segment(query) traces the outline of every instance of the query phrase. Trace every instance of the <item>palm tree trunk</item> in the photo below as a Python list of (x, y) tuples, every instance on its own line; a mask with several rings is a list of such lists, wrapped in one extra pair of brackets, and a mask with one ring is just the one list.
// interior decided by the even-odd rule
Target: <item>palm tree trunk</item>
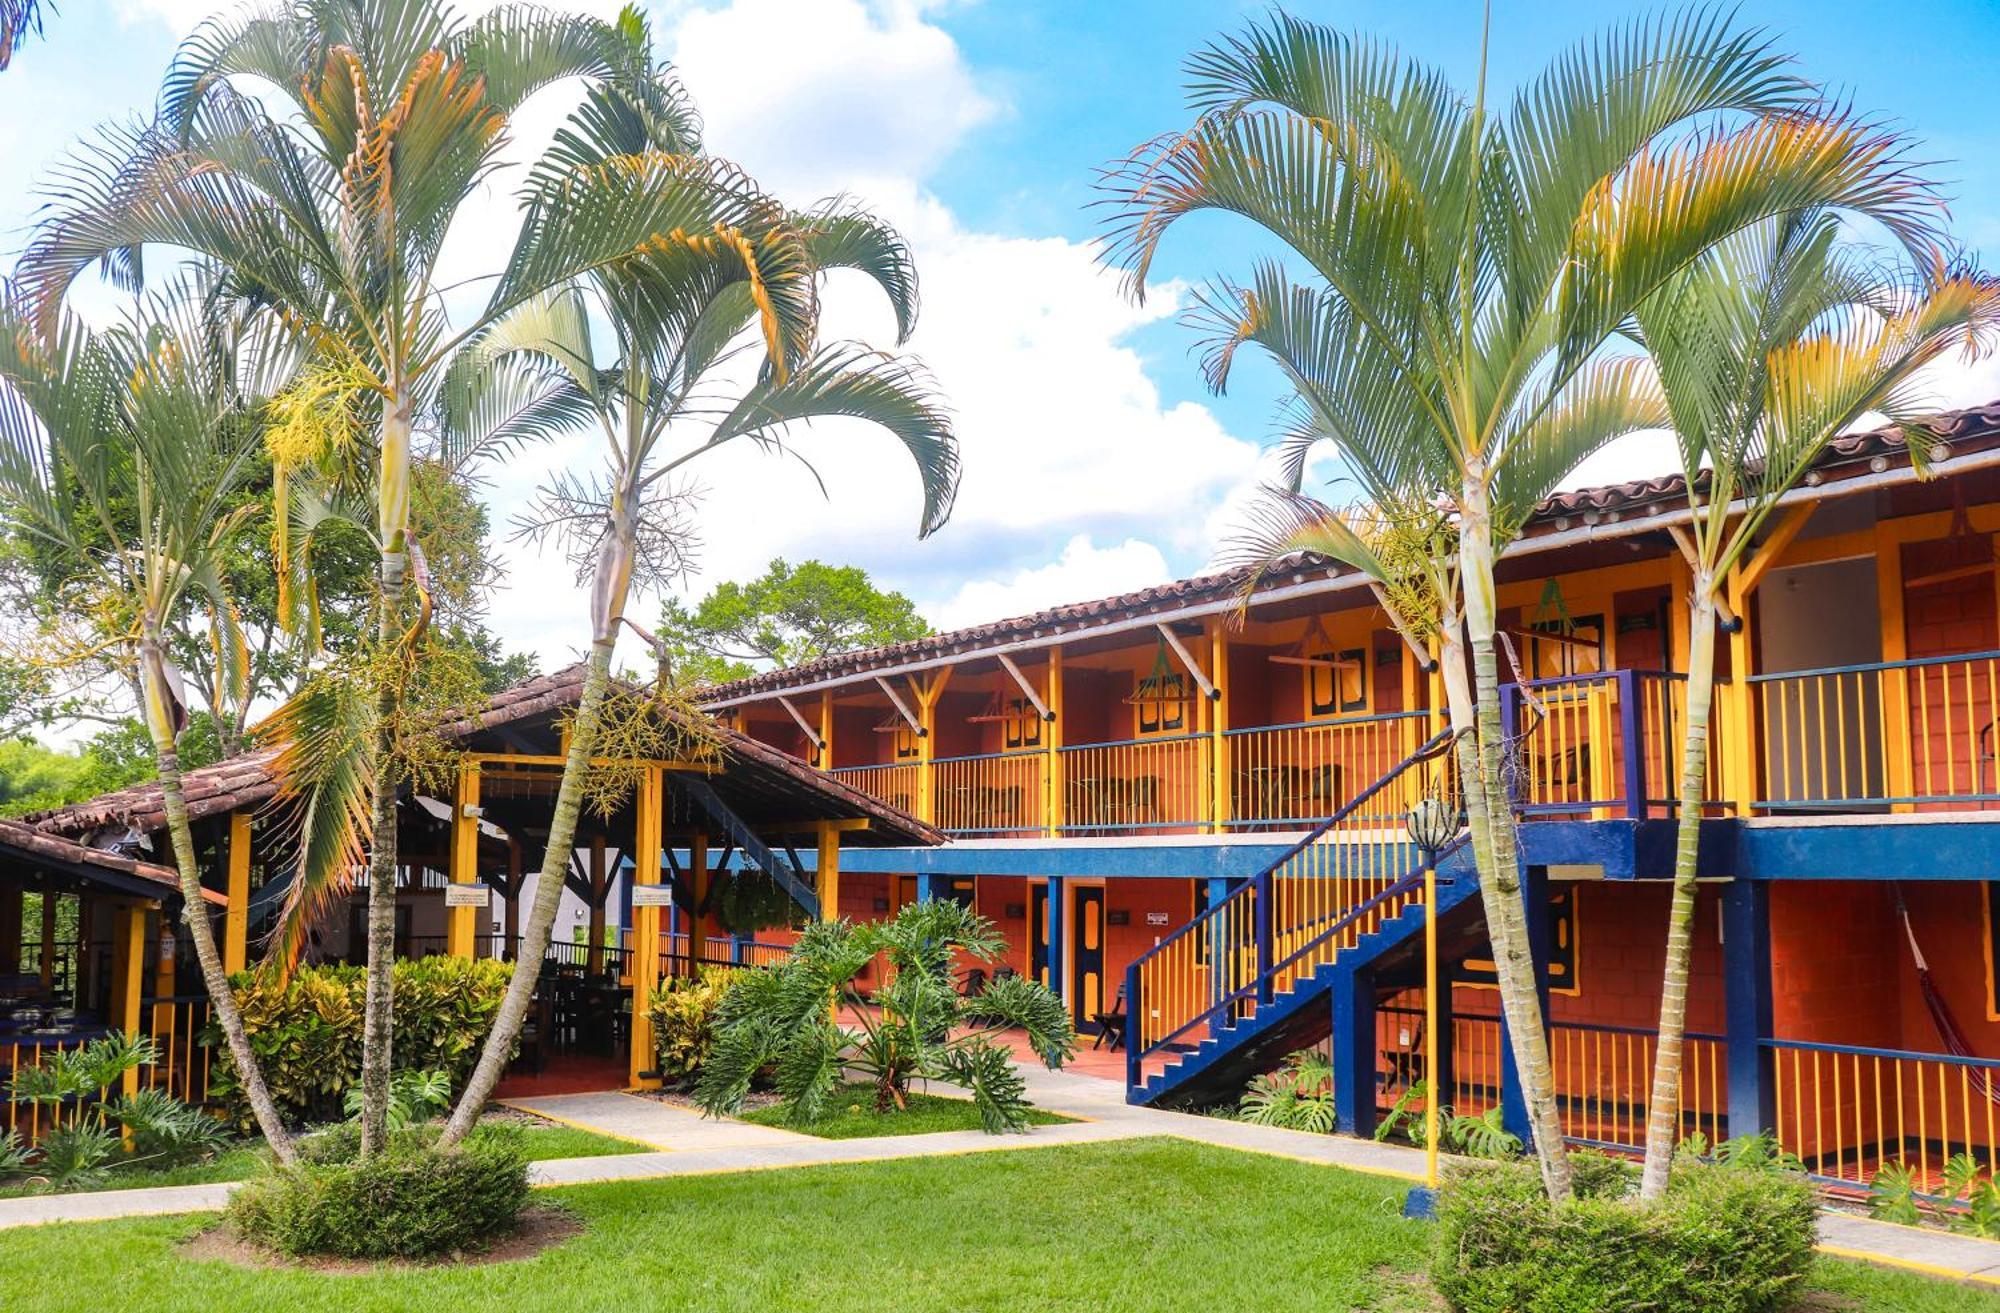
[(545, 854), (509, 986), (475, 1067), (440, 1138), (439, 1147), (451, 1147), (472, 1130), (512, 1056), (527, 1015), (560, 902), (583, 803), (583, 787), (601, 724), (601, 707), (609, 687), (611, 663), (631, 581), (637, 523), (614, 512), (614, 525), (600, 551), (593, 578), (593, 640), (576, 711), (570, 722), (568, 751), (551, 821)]
[[(386, 770), (393, 751), (402, 690), (393, 679), (377, 690), (377, 716), (372, 750), (376, 769), (371, 814), (359, 1155), (366, 1159), (386, 1141), (393, 1061), (393, 976), (398, 857), (397, 785)], [(378, 517), (380, 592), (377, 605), (377, 641), (385, 652), (402, 641), (403, 600), (408, 570), (408, 526), (411, 404), (397, 389), (384, 416), (378, 494)]]
[(218, 950), (194, 858), (194, 847), (182, 783), (176, 738), (167, 706), (165, 689), (159, 686), (160, 652), (157, 636), (150, 633), (142, 643), (140, 663), (147, 691), (143, 705), (154, 744), (165, 815), (183, 900), (182, 918), (188, 927), (208, 995), (251, 1111), (273, 1154), (287, 1166), (296, 1161), (296, 1150), (264, 1079)]
[(1481, 892), (1504, 1017), (1545, 1190), (1553, 1203), (1565, 1203), (1571, 1195), (1571, 1174), (1556, 1102), (1552, 1068), (1520, 872), (1516, 822), (1505, 770), (1506, 738), (1501, 720), (1496, 643), (1497, 620), (1490, 522), (1483, 493), (1469, 488), (1461, 509), (1460, 558), (1472, 663), (1478, 746), (1476, 775), (1466, 790), (1483, 795), (1490, 841), (1490, 866), (1481, 870)]
[(1712, 580), (1697, 578), (1694, 583), (1674, 879), (1668, 917), (1668, 931), (1640, 1195), (1642, 1200), (1655, 1200), (1665, 1193), (1680, 1135), (1679, 1091), (1683, 1064), (1688, 985), (1691, 969), (1699, 839), (1706, 780), (1713, 691), (1715, 610)]

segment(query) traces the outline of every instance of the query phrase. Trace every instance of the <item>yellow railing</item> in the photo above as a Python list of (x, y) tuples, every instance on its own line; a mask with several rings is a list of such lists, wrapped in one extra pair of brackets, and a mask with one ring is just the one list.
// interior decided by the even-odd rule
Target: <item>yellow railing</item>
[(1037, 751), (939, 759), (932, 764), (933, 823), (945, 831), (973, 834), (1039, 833), (1046, 825), (1047, 797), (1046, 776), (1047, 754)]
[(913, 815), (918, 813), (920, 800), (921, 764), (913, 762), (839, 768), (828, 772), (835, 778), (890, 805)]
[(1063, 802), (1062, 829), (1083, 833), (1142, 832), (1192, 828), (1210, 820), (1210, 739), (1206, 736), (1190, 735), (1063, 748), (1058, 754)]
[[(1644, 1147), (1656, 1044), (1656, 1033), (1641, 1029), (1557, 1022), (1549, 1027), (1551, 1062), (1566, 1135), (1576, 1140), (1637, 1150)], [(1698, 1132), (1712, 1144), (1726, 1137), (1727, 1089), (1727, 1050), (1720, 1037), (1691, 1034), (1685, 1037), (1678, 1093), (1683, 1137)]]
[(142, 1071), (143, 1086), (162, 1089), (179, 1100), (199, 1106), (208, 1100), (211, 1069), (212, 1049), (203, 1033), (212, 1016), (212, 1006), (206, 995), (163, 998), (146, 1006), (147, 1034), (154, 1040), (160, 1055), (159, 1063)]
[(1898, 1161), (1914, 1171), (1925, 1188), (1936, 1183), (1953, 1153), (1968, 1152), (1990, 1171), (2000, 1148), (2000, 1111), (1992, 1096), (2000, 1091), (2000, 1062), (1959, 1059), (1941, 1055), (1786, 1041), (1769, 1042), (1775, 1091), (1776, 1132), (1782, 1147), (1800, 1156), (1814, 1175), (1864, 1186), (1883, 1165)]
[(1230, 793), (1225, 824), (1239, 828), (1310, 828), (1339, 810), (1352, 795), (1369, 786), (1417, 749), (1428, 730), (1429, 713), (1419, 711), (1237, 730), (1224, 735), (1225, 773)]
[(2000, 653), (1988, 653), (1752, 676), (1753, 699), (1760, 724), (1761, 806), (1778, 808), (1846, 803), (1918, 805), (2000, 801), (2000, 741)]

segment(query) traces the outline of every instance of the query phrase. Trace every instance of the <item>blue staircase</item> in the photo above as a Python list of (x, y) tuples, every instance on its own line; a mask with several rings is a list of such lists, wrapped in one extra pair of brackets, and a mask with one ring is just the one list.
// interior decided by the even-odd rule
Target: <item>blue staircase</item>
[[(1404, 833), (1402, 817), (1423, 770), (1440, 758), (1450, 739), (1442, 733), (1378, 780), (1274, 863), (1133, 963), (1126, 974), (1127, 1099), (1134, 1104), (1206, 1104), (1236, 1096), (1251, 1078), (1274, 1067), (1285, 1054), (1327, 1038), (1342, 991), (1402, 978), (1419, 984), (1426, 908), (1423, 902), (1424, 855)], [(1437, 907), (1440, 929), (1476, 918), (1478, 884), (1462, 839), (1438, 855)]]

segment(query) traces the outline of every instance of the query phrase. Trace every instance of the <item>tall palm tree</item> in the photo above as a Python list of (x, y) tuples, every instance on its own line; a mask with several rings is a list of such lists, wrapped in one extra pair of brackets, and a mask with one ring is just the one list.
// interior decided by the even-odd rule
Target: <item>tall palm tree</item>
[[(821, 344), (817, 291), (827, 269), (843, 265), (869, 274), (892, 302), (901, 343), (915, 326), (918, 290), (909, 251), (895, 231), (840, 201), (795, 214), (719, 162), (684, 159), (676, 141), (660, 139), (613, 85), (594, 90), (562, 136), (569, 167), (620, 159), (659, 167), (691, 188), (723, 190), (729, 205), (754, 218), (725, 240), (712, 232), (676, 237), (674, 256), (637, 272), (613, 267), (519, 307), (468, 348), (449, 395), (479, 397), (492, 370), (531, 367), (547, 379), (549, 399), (585, 410), (602, 441), (603, 466), (593, 482), (566, 476), (544, 494), (544, 526), (563, 536), (590, 578), (590, 647), (540, 875), (516, 960), (539, 962), (556, 916), (599, 731), (615, 648), (632, 591), (683, 569), (687, 494), (677, 475), (688, 463), (741, 439), (780, 450), (791, 427), (825, 417), (868, 420), (899, 439), (917, 467), (924, 491), (920, 537), (943, 525), (956, 491), (960, 462), (951, 424), (917, 365), (852, 343)], [(511, 1058), (536, 985), (534, 972), (517, 970), (473, 1072), (441, 1139), (447, 1147), (469, 1132)], [(744, 250), (787, 250), (811, 295), (767, 297)], [(592, 318), (606, 325), (611, 359), (601, 365)], [(562, 204), (558, 185), (546, 203)]]
[[(1719, 243), (1644, 302), (1636, 315), (1638, 335), (1657, 362), (1687, 487), (1691, 524), (1676, 535), (1690, 571), (1690, 624), (1676, 856), (1641, 1188), (1642, 1198), (1657, 1198), (1665, 1191), (1680, 1132), (1679, 1096), (1696, 890), (1697, 852), (1707, 773), (1718, 608), (1731, 571), (1745, 560), (1776, 509), (1838, 436), (1875, 413), (1906, 426), (1920, 414), (1926, 394), (1916, 375), (1953, 346), (1983, 350), (2000, 324), (2000, 286), (1974, 271), (1883, 267), (1879, 254), (1840, 240), (1840, 215), (1816, 208), (1772, 218)], [(1928, 443), (1914, 440), (1907, 448), (1920, 473), (1930, 462)]]
[(65, 607), (91, 617), (72, 655), (121, 667), (138, 694), (140, 715), (152, 739), (172, 855), (180, 880), (182, 911), (207, 990), (253, 1114), (278, 1159), (293, 1161), (293, 1145), (269, 1093), (226, 977), (200, 882), (176, 743), (188, 721), (180, 677), (168, 654), (170, 640), (201, 624), (212, 632), (226, 678), (242, 682), (246, 660), (224, 562), (249, 523), (240, 494), (259, 471), (260, 404), (284, 383), (294, 355), (279, 345), (268, 320), (246, 318), (188, 286), (145, 299), (124, 325), (95, 334), (72, 315), (61, 315), (52, 340), (31, 331), (12, 299), (0, 312), (0, 505), (19, 529), (51, 550), (68, 577), (59, 585)]
[[(411, 597), (411, 454), (419, 418), (433, 406), (445, 365), (459, 344), (534, 295), (596, 269), (617, 266), (636, 279), (674, 259), (673, 234), (737, 232), (755, 221), (727, 188), (682, 186), (688, 176), (723, 171), (698, 157), (569, 164), (558, 141), (541, 176), (544, 187), (485, 306), (457, 324), (448, 318), (436, 271), (448, 229), (502, 155), (509, 118), (532, 93), (564, 77), (619, 83), (661, 132), (696, 133), (681, 97), (646, 63), (643, 24), (631, 8), (610, 25), (528, 4), (506, 5), (466, 23), (442, 0), (303, 0), (208, 22), (183, 44), (165, 78), (158, 122), (110, 129), (70, 165), (64, 196), (25, 251), (17, 272), (47, 332), (65, 289), (85, 267), (100, 262), (124, 284), (139, 280), (146, 246), (190, 249), (223, 268), (230, 293), (271, 306), (315, 354), (293, 410), (292, 438), (329, 435), (305, 416), (355, 416), (340, 462), (366, 472), (379, 560), (375, 632), (380, 651), (405, 658), (421, 632), (422, 599)], [(371, 1154), (385, 1135), (389, 1093), (396, 836), (395, 790), (367, 787), (395, 750), (403, 692), (392, 658), (374, 663), (371, 733), (344, 786), (367, 789), (369, 886), (361, 1144)], [(742, 249), (773, 302), (811, 295), (790, 247)], [(275, 455), (292, 470), (329, 454), (297, 440)], [(245, 79), (263, 84), (268, 100), (238, 88)], [(265, 110), (267, 102), (287, 104), (282, 121)]]
[(1155, 141), (1107, 173), (1108, 260), (1122, 267), (1139, 296), (1164, 236), (1185, 215), (1213, 210), (1242, 216), (1281, 240), (1311, 276), (1298, 286), (1274, 263), (1251, 286), (1216, 285), (1208, 297), (1250, 328), (1278, 301), (1311, 308), (1301, 366), (1318, 379), (1368, 378), (1364, 425), (1299, 436), (1331, 439), (1344, 451), (1416, 441), (1436, 450), (1450, 476), (1440, 488), (1455, 516), (1477, 748), (1465, 786), (1475, 836), (1485, 833), (1482, 894), (1505, 1014), (1546, 1188), (1553, 1200), (1567, 1199), (1569, 1182), (1527, 929), (1500, 711), (1494, 559), (1533, 511), (1528, 493), (1551, 484), (1597, 446), (1639, 426), (1651, 407), (1643, 368), (1603, 357), (1603, 348), (1642, 300), (1710, 244), (1769, 215), (1821, 204), (1867, 211), (1913, 248), (1937, 241), (1930, 191), (1906, 172), (1901, 139), (1826, 105), (1761, 34), (1738, 31), (1729, 17), (1703, 10), (1621, 27), (1560, 57), (1502, 108), (1489, 104), (1483, 44), (1476, 89), (1463, 96), (1443, 74), (1371, 42), (1278, 14), (1194, 55), (1188, 67), (1193, 126)]
[(42, 20), (42, 6), (38, 0), (0, 0), (0, 72), (9, 66), (13, 53), (27, 34), (40, 35)]

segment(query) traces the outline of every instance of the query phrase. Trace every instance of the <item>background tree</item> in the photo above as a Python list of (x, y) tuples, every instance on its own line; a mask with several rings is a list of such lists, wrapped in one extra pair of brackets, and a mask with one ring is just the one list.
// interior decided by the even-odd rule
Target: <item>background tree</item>
[(1639, 307), (1636, 327), (1658, 365), (1688, 492), (1691, 526), (1673, 531), (1690, 571), (1690, 622), (1676, 854), (1640, 1197), (1655, 1200), (1665, 1193), (1681, 1133), (1680, 1092), (1695, 905), (1699, 833), (1706, 792), (1717, 617), (1731, 571), (1746, 561), (1784, 496), (1800, 482), (1835, 438), (1876, 414), (1907, 428), (1911, 463), (1921, 473), (1930, 464), (1929, 438), (1912, 424), (1928, 402), (1914, 375), (1956, 345), (1982, 351), (2000, 324), (2000, 288), (1977, 272), (1885, 266), (1880, 253), (1841, 240), (1842, 217), (1831, 210), (1804, 210), (1763, 222), (1712, 248)]
[(162, 296), (149, 296), (119, 329), (100, 335), (65, 313), (52, 343), (36, 335), (8, 308), (0, 317), (0, 503), (9, 517), (68, 561), (69, 580), (59, 589), (78, 619), (52, 635), (53, 661), (113, 659), (123, 664), (151, 741), (185, 922), (217, 1021), (253, 1113), (275, 1156), (293, 1161), (292, 1143), (265, 1084), (224, 971), (196, 864), (196, 847), (182, 790), (178, 740), (188, 723), (184, 684), (171, 659), (168, 635), (196, 609), (230, 665), (224, 677), (240, 685), (244, 650), (221, 559), (248, 519), (232, 507), (262, 438), (261, 407), (285, 382), (297, 358), (274, 341), (269, 318), (233, 315), (215, 303), (206, 280), (193, 280)]
[(880, 590), (859, 566), (831, 566), (812, 558), (794, 565), (775, 557), (763, 575), (746, 583), (720, 582), (692, 608), (670, 595), (664, 603), (659, 631), (678, 680), (686, 685), (711, 684), (743, 677), (760, 667), (793, 667), (835, 653), (904, 642), (931, 634), (932, 628), (903, 593)]
[(1196, 54), (1186, 66), (1194, 126), (1160, 138), (1108, 173), (1109, 260), (1126, 269), (1128, 290), (1141, 297), (1160, 241), (1183, 218), (1206, 210), (1238, 215), (1276, 237), (1306, 273), (1297, 280), (1284, 260), (1261, 262), (1247, 282), (1216, 282), (1202, 297), (1210, 321), (1249, 338), (1273, 315), (1288, 315), (1297, 331), (1276, 354), (1295, 382), (1355, 398), (1333, 412), (1342, 426), (1308, 425), (1288, 441), (1295, 484), (1316, 441), (1375, 451), (1377, 468), (1395, 467), (1393, 448), (1418, 443), (1449, 475), (1435, 491), (1453, 507), (1476, 734), (1464, 738), (1461, 764), (1498, 984), (1545, 1185), (1553, 1201), (1569, 1198), (1569, 1176), (1529, 940), (1500, 708), (1494, 563), (1546, 490), (1593, 450), (1653, 419), (1656, 399), (1644, 364), (1603, 354), (1639, 303), (1710, 245), (1771, 215), (1826, 204), (1869, 214), (1914, 250), (1937, 242), (1932, 194), (1907, 172), (1903, 140), (1828, 104), (1762, 35), (1737, 31), (1730, 16), (1704, 9), (1625, 25), (1560, 57), (1502, 107), (1489, 104), (1484, 36), (1475, 90), (1462, 95), (1445, 75), (1384, 46), (1279, 14)]

